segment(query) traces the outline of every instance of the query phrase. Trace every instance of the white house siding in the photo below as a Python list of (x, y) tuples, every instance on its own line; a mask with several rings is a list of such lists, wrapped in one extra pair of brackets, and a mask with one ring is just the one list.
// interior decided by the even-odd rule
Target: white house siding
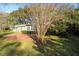
[(20, 30), (27, 30), (27, 26), (25, 27), (21, 27), (22, 29)]
[(22, 29), (19, 27), (18, 26), (17, 31), (20, 31)]
[(31, 26), (19, 25), (20, 26), (15, 26), (13, 29), (14, 32), (19, 32), (23, 30), (29, 31), (33, 31), (32, 26)]

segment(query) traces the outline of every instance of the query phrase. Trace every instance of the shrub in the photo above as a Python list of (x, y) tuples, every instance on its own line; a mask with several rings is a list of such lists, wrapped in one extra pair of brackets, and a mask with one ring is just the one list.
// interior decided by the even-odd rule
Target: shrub
[[(65, 31), (66, 33), (66, 29), (67, 27), (66, 22), (60, 21), (56, 23), (55, 24), (51, 24), (51, 25), (46, 34), (47, 35), (60, 34), (62, 33), (63, 35)], [(53, 25), (55, 26), (53, 27), (52, 25)]]
[(68, 29), (67, 27), (66, 31), (71, 34), (76, 35), (78, 36), (79, 34), (79, 23), (77, 22), (72, 22), (74, 23), (69, 24), (71, 23), (67, 24), (68, 25)]
[(28, 34), (35, 34), (35, 31), (28, 31), (24, 30), (20, 32), (23, 32), (21, 33)]
[(68, 21), (70, 22), (63, 22), (61, 21), (57, 23), (56, 22), (55, 27), (53, 27), (51, 26), (48, 30), (46, 34), (47, 35), (54, 35), (52, 34), (56, 35), (54, 34), (58, 35), (61, 35), (66, 36), (64, 35), (70, 34), (74, 35), (79, 36), (79, 22), (75, 21), (70, 21), (72, 22)]
[(25, 34), (27, 34), (27, 31), (25, 30), (20, 31)]

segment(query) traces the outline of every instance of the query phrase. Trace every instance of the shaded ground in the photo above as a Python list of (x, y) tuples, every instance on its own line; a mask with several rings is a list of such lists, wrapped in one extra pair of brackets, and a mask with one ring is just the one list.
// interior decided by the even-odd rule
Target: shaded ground
[(37, 56), (35, 55), (42, 56), (73, 56), (71, 55), (75, 56), (78, 56), (79, 54), (79, 45), (78, 47), (79, 43), (79, 37), (72, 35), (68, 35), (67, 37), (54, 35), (50, 36), (46, 36), (45, 38), (47, 42), (47, 44), (43, 46), (39, 46), (38, 43), (35, 42), (29, 35), (20, 33), (15, 33), (13, 34), (5, 35), (6, 38), (4, 40), (0, 40), (0, 55), (4, 55), (2, 56), (7, 55), (16, 55), (14, 56), (19, 55), (24, 56), (28, 55), (26, 56), (35, 56), (33, 55)]
[(50, 56), (54, 55), (52, 56), (78, 56), (79, 54), (79, 45), (78, 47), (79, 43), (79, 38), (74, 36), (69, 35), (71, 36), (67, 37), (63, 37), (57, 36), (50, 36), (46, 37), (47, 43), (45, 46), (40, 47), (40, 46), (34, 48), (37, 50), (41, 52), (42, 54), (43, 55)]

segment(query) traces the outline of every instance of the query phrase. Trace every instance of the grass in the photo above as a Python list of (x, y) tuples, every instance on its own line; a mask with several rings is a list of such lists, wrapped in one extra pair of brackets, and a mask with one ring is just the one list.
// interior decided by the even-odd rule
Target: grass
[(65, 37), (63, 36), (52, 35), (50, 36), (46, 36), (45, 38), (47, 42), (47, 44), (43, 46), (39, 46), (35, 41), (25, 41), (13, 40), (3, 39), (5, 40), (0, 40), (0, 55), (3, 56), (12, 56), (10, 55), (14, 56), (18, 56), (16, 55), (21, 56), (38, 56), (36, 55), (41, 56), (78, 56), (79, 54), (79, 45), (78, 47), (79, 43), (79, 38), (73, 35), (69, 35)]
[(0, 42), (3, 42), (1, 43), (0, 44), (0, 55), (4, 56), (8, 55), (6, 56), (10, 55), (11, 57), (11, 55), (15, 56), (19, 55), (17, 56), (25, 56), (25, 55), (29, 56), (33, 55), (37, 55), (39, 52), (34, 49), (33, 50), (33, 46), (35, 46), (35, 44), (31, 41), (25, 42), (27, 41), (20, 41), (14, 40), (16, 41), (10, 40), (1, 40)]
[[(79, 49), (78, 44), (79, 43), (79, 38), (75, 36), (72, 35), (68, 35), (68, 37), (61, 37), (59, 36), (57, 38), (59, 37), (59, 39), (54, 39), (54, 36), (52, 36), (52, 38), (49, 36), (50, 39), (48, 39), (48, 44), (46, 45), (46, 47), (49, 47), (52, 50), (53, 49), (53, 51), (48, 52), (51, 54), (48, 55), (60, 55), (60, 56), (63, 55), (63, 56), (69, 55), (70, 56), (70, 55), (79, 55), (79, 50), (78, 49)], [(52, 52), (52, 53), (50, 53), (50, 52)], [(52, 39), (50, 40), (50, 39)], [(48, 51), (49, 51), (49, 50)], [(54, 52), (54, 53), (53, 53)]]
[(28, 31), (25, 30), (21, 31), (23, 34), (35, 34), (35, 31)]
[(0, 44), (0, 55), (2, 56), (15, 55), (17, 48), (20, 44), (20, 42), (9, 40), (1, 40), (0, 42), (3, 42), (1, 43)]
[(5, 31), (0, 31), (0, 38), (2, 38), (6, 35), (13, 33), (13, 31), (7, 30), (3, 30)]

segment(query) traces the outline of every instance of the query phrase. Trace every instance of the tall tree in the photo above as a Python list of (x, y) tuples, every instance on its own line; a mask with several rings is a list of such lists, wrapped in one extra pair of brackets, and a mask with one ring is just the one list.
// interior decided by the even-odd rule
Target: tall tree
[(8, 14), (3, 12), (0, 12), (0, 30), (2, 30), (8, 27), (8, 19), (7, 18)]
[(28, 16), (28, 10), (27, 12), (28, 8), (26, 7), (24, 8), (19, 8), (18, 10), (14, 11), (11, 13), (10, 14), (8, 18), (9, 18), (9, 23), (13, 25), (15, 25), (17, 22), (18, 24), (20, 20), (25, 21), (25, 18), (29, 17)]
[(60, 19), (65, 20), (69, 19), (67, 17), (66, 18), (64, 14), (65, 12), (65, 11), (69, 10), (69, 7), (66, 7), (69, 5), (65, 4), (33, 4), (31, 8), (30, 6), (30, 15), (32, 19), (32, 24), (36, 31), (36, 36), (41, 43), (44, 44), (45, 44), (45, 42), (44, 38), (47, 31), (51, 24), (52, 23), (53, 23), (60, 20)]

